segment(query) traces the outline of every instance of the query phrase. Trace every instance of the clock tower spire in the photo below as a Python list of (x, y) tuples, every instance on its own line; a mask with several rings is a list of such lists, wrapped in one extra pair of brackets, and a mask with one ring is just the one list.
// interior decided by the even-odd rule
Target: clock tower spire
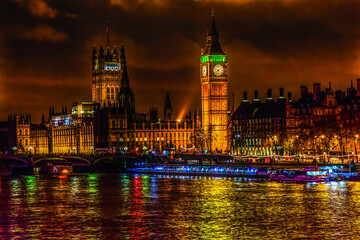
[(214, 14), (214, 9), (212, 12), (212, 19), (210, 27), (207, 33), (206, 46), (200, 58), (200, 77), (201, 89), (202, 111), (202, 126), (206, 141), (206, 150), (213, 152), (215, 151), (220, 152), (226, 151), (228, 147), (227, 144), (228, 103), (227, 86), (228, 88), (227, 57), (220, 46), (219, 34), (216, 28)]

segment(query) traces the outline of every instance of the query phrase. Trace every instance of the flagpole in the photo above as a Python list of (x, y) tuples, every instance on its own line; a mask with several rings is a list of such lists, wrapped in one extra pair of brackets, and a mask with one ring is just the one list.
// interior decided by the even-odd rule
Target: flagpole
[(107, 34), (107, 46), (109, 49), (109, 44), (110, 46), (109, 41), (110, 25), (110, 22), (111, 21), (107, 20), (107, 26), (106, 30)]

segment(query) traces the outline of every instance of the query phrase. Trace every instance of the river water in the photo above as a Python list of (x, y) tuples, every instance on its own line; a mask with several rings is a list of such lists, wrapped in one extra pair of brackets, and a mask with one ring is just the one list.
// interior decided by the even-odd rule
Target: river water
[(305, 184), (271, 182), (267, 180), (254, 180), (239, 178), (226, 178), (138, 175), (115, 175), (83, 174), (85, 175), (53, 176), (24, 176), (8, 178), (0, 177), (0, 239), (360, 239), (360, 182), (309, 183)]

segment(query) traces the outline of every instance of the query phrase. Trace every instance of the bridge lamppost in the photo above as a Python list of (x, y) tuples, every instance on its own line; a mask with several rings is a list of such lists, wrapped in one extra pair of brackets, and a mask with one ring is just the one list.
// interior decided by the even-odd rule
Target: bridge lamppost
[(129, 148), (125, 146), (124, 148), (125, 154), (126, 152), (128, 149)]
[(31, 145), (29, 148), (30, 155), (31, 154), (33, 147)]
[(15, 156), (17, 152), (17, 147), (15, 146), (12, 148), (13, 150)]
[(75, 154), (76, 152), (76, 147), (73, 147), (72, 149), (74, 152)]
[(94, 147), (92, 145), (90, 148), (92, 155), (94, 152)]

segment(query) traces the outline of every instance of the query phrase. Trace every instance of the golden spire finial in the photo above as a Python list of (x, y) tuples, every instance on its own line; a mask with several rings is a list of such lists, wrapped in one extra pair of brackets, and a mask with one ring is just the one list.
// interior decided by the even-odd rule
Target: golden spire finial
[(215, 13), (214, 7), (213, 9), (212, 7), (211, 16), (214, 17)]

